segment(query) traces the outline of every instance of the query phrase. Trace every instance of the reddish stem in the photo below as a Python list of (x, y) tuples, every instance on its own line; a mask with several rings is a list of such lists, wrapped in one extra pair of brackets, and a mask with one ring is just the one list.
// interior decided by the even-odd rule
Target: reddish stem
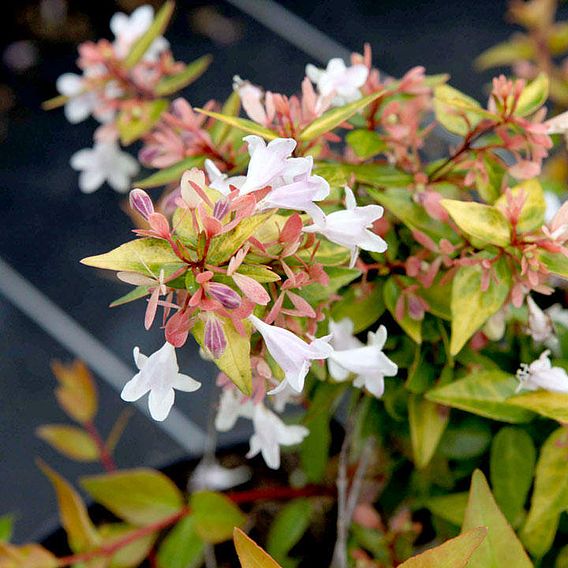
[(103, 467), (107, 472), (113, 472), (117, 470), (116, 464), (106, 445), (95, 426), (91, 421), (84, 424), (85, 429), (99, 450), (100, 460)]

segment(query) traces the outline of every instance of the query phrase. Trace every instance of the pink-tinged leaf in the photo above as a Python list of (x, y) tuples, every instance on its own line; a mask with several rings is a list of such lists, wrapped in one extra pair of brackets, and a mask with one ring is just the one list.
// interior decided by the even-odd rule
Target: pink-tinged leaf
[(263, 286), (258, 282), (252, 278), (238, 273), (233, 273), (233, 280), (246, 297), (255, 303), (261, 305), (267, 305), (270, 300), (270, 296)]
[(159, 286), (153, 289), (150, 299), (149, 299), (145, 315), (144, 324), (146, 330), (149, 330), (155, 318), (157, 310), (160, 291)]
[(165, 336), (167, 341), (175, 347), (179, 348), (183, 346), (187, 340), (190, 327), (190, 322), (187, 313), (179, 311), (170, 317), (165, 327)]
[(288, 290), (287, 294), (289, 298), (295, 307), (298, 311), (301, 317), (307, 317), (314, 318), (316, 315), (314, 310), (307, 301), (298, 295), (289, 291)]
[(287, 220), (280, 234), (280, 238), (279, 239), (281, 243), (292, 243), (299, 239), (303, 226), (303, 222), (299, 214), (295, 213), (287, 219)]

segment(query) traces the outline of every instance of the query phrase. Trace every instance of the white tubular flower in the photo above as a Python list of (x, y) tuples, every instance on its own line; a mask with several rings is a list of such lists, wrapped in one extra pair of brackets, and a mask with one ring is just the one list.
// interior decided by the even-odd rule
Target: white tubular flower
[(545, 310), (555, 324), (559, 324), (568, 329), (568, 310), (564, 308), (560, 303), (556, 303)]
[[(353, 333), (354, 327), (352, 320), (348, 318), (345, 318), (338, 323), (330, 319), (329, 326), (329, 332), (332, 337), (330, 343), (335, 351), (343, 351), (355, 349), (365, 346), (359, 339), (355, 337)], [(341, 366), (332, 358), (328, 358), (327, 363), (329, 372), (334, 379), (341, 382), (345, 381), (349, 377), (350, 371)]]
[(239, 417), (252, 418), (254, 410), (253, 401), (249, 398), (245, 398), (243, 394), (235, 388), (227, 387), (222, 392), (220, 397), (218, 410), (216, 415), (215, 424), (216, 429), (221, 432), (226, 432), (232, 429)]
[(268, 467), (272, 469), (278, 469), (280, 466), (280, 446), (289, 446), (299, 444), (309, 434), (309, 430), (305, 426), (294, 425), (288, 426), (274, 413), (266, 408), (263, 404), (259, 404), (254, 407), (253, 423), (255, 432), (250, 439), (250, 449), (247, 454), (247, 458), (251, 458), (261, 453)]
[(319, 176), (312, 176), (313, 159), (311, 156), (306, 158), (288, 159), (289, 168), (297, 169), (298, 173), (289, 180), (274, 184), (272, 190), (259, 204), (259, 209), (279, 208), (304, 212), (308, 213), (316, 223), (323, 224), (326, 220), (323, 212), (314, 202), (324, 200), (330, 194), (330, 187), (327, 181)]
[(334, 58), (329, 61), (326, 69), (320, 69), (309, 63), (306, 67), (306, 75), (312, 82), (316, 84), (319, 93), (323, 96), (335, 95), (332, 101), (333, 106), (341, 106), (359, 99), (361, 96), (360, 88), (365, 84), (368, 76), (368, 68), (362, 64), (358, 64), (347, 67), (342, 59), (338, 58)]
[(149, 408), (152, 418), (157, 421), (162, 421), (166, 419), (174, 403), (175, 395), (174, 389), (186, 392), (193, 392), (200, 388), (202, 384), (187, 375), (179, 373), (175, 349), (170, 343), (166, 342), (163, 347), (148, 357), (140, 353), (139, 347), (135, 347), (133, 353), (135, 362), (139, 371), (124, 387), (121, 394), (121, 398), (128, 402), (136, 401), (149, 392)]
[(529, 365), (523, 363), (517, 373), (517, 377), (520, 383), (517, 391), (524, 390), (533, 391), (541, 389), (552, 392), (563, 393), (568, 393), (568, 374), (562, 367), (553, 367), (549, 357), (551, 351), (547, 350), (540, 355), (540, 357)]
[(246, 180), (246, 176), (237, 176), (229, 177), (220, 171), (212, 160), (206, 158), (204, 165), (210, 182), (208, 186), (225, 196), (230, 195), (230, 185), (234, 186), (238, 189), (240, 189)]
[(94, 111), (98, 103), (98, 98), (97, 94), (93, 92), (85, 91), (84, 79), (79, 75), (72, 73), (65, 73), (57, 78), (56, 85), (57, 91), (62, 95), (69, 97), (64, 107), (64, 112), (65, 116), (70, 123), (76, 124), (88, 118)]
[(356, 338), (348, 339), (347, 332), (350, 327), (352, 331), (352, 322), (350, 326), (344, 320), (338, 324), (334, 324), (331, 328), (340, 333), (338, 341), (345, 346), (352, 345), (343, 350), (335, 350), (328, 359), (328, 368), (332, 377), (338, 381), (345, 381), (351, 373), (356, 375), (352, 385), (359, 388), (364, 388), (379, 399), (384, 392), (384, 376), (392, 377), (398, 373), (398, 366), (388, 358), (382, 351), (387, 338), (387, 332), (385, 327), (381, 325), (376, 333), (369, 332), (367, 345), (363, 346)]
[(554, 331), (551, 317), (539, 307), (530, 295), (528, 295), (526, 300), (528, 309), (528, 331), (533, 340), (540, 343), (550, 340), (554, 335)]
[(354, 266), (358, 256), (359, 249), (382, 253), (387, 249), (387, 243), (379, 236), (369, 230), (374, 222), (382, 217), (384, 210), (380, 205), (369, 205), (362, 207), (358, 207), (352, 190), (346, 186), (345, 190), (346, 200), (346, 209), (326, 215), (322, 224), (314, 224), (303, 229), (306, 232), (319, 232), (329, 240), (351, 250), (351, 260), (350, 267)]
[(70, 160), (70, 164), (73, 169), (80, 171), (79, 186), (82, 192), (91, 193), (96, 191), (106, 180), (115, 191), (122, 193), (127, 192), (130, 187), (130, 180), (139, 170), (138, 162), (126, 152), (121, 151), (120, 147), (114, 142), (96, 142), (92, 149), (83, 149), (73, 154)]
[[(129, 16), (120, 12), (113, 15), (110, 21), (110, 28), (115, 37), (113, 45), (117, 57), (122, 58), (127, 56), (132, 46), (150, 27), (154, 18), (154, 9), (148, 5), (143, 5), (134, 10)], [(169, 48), (169, 42), (161, 36), (156, 38), (144, 55), (144, 60), (149, 61), (156, 61), (161, 53)]]
[(274, 389), (268, 394), (273, 394), (281, 391), (288, 385), (295, 391), (299, 393), (303, 390), (304, 382), (313, 360), (319, 360), (328, 358), (334, 349), (329, 344), (330, 336), (315, 339), (309, 344), (302, 340), (289, 330), (265, 323), (255, 316), (251, 315), (249, 319), (255, 328), (262, 336), (268, 350), (276, 362), (285, 373), (285, 379)]
[(545, 191), (544, 195), (546, 207), (545, 212), (545, 223), (550, 224), (561, 207), (562, 203), (559, 197), (554, 193), (550, 191)]
[(270, 184), (272, 180), (280, 176), (284, 175), (289, 166), (288, 159), (296, 146), (296, 141), (288, 138), (278, 138), (269, 142), (268, 146), (260, 136), (250, 135), (243, 138), (248, 144), (250, 159), (245, 182), (240, 189), (241, 194), (246, 194), (263, 188)]

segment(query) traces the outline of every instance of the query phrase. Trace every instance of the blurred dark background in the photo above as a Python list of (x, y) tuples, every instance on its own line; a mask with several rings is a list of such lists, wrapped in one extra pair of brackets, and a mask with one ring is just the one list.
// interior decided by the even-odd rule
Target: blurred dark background
[[(105, 186), (90, 196), (79, 193), (76, 174), (67, 164), (72, 153), (91, 144), (94, 122), (69, 125), (60, 111), (43, 112), (40, 103), (56, 94), (54, 82), (61, 73), (75, 70), (76, 45), (84, 40), (110, 36), (108, 21), (115, 11), (129, 12), (142, 3), (133, 0), (88, 2), (68, 0), (14, 1), (3, 2), (0, 29), (0, 257), (130, 367), (132, 347), (139, 344), (143, 353), (151, 353), (161, 345), (160, 330), (143, 331), (143, 303), (135, 303), (111, 310), (106, 306), (127, 290), (118, 281), (79, 264), (80, 258), (109, 250), (130, 238), (131, 223), (120, 207), (125, 198)], [(325, 2), (281, 0), (280, 5), (350, 50), (360, 50), (364, 41), (371, 42), (376, 66), (397, 77), (414, 65), (424, 65), (429, 73), (450, 72), (453, 86), (481, 99), (490, 76), (476, 73), (471, 62), (481, 51), (512, 34), (513, 28), (504, 21), (506, 1), (386, 0), (329, 0)], [(34, 458), (39, 455), (69, 479), (99, 470), (97, 466), (80, 466), (62, 458), (33, 435), (39, 424), (67, 422), (52, 396), (55, 383), (50, 371), (51, 359), (70, 360), (75, 356), (49, 334), (49, 323), (42, 328), (16, 308), (5, 293), (0, 297), (0, 514), (13, 513), (16, 518), (16, 540), (20, 542), (43, 535), (56, 524), (55, 502), (48, 483), (35, 467)], [(304, 51), (327, 58), (337, 55), (312, 42), (316, 38), (282, 16), (277, 6), (263, 0), (234, 1), (242, 7), (260, 9), (266, 21), (281, 32), (279, 36), (231, 3), (178, 0), (173, 24), (166, 34), (177, 60), (188, 61), (210, 52), (215, 58), (210, 70), (184, 94), (198, 107), (211, 98), (223, 99), (229, 94), (234, 74), (277, 92), (292, 93), (299, 89), (306, 63), (323, 63)], [(117, 449), (117, 462), (124, 467), (142, 465), (160, 466), (184, 455), (186, 451), (137, 411)], [(205, 382), (203, 390), (192, 396), (177, 396), (177, 408), (205, 430), (209, 410), (215, 403), (212, 370), (190, 346), (180, 352), (180, 368)], [(101, 406), (97, 422), (104, 435), (125, 405), (114, 390), (99, 379)], [(247, 437), (246, 425), (219, 441), (225, 445)], [(303, 50), (288, 41), (303, 33)], [(8, 281), (8, 272), (0, 265), (0, 280)], [(34, 316), (36, 308), (31, 298), (27, 306)]]

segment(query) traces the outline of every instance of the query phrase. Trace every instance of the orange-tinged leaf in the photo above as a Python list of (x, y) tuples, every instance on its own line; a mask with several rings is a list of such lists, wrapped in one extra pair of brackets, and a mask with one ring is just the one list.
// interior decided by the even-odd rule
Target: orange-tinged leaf
[(56, 492), (59, 506), (59, 512), (61, 523), (67, 534), (69, 545), (73, 551), (79, 552), (91, 549), (97, 546), (99, 542), (99, 537), (88, 515), (87, 510), (80, 496), (68, 482), (45, 463), (38, 459), (38, 465), (42, 471), (48, 478), (52, 484)]
[(432, 549), (428, 550), (423, 553), (411, 558), (403, 563), (400, 568), (466, 568), (472, 555), (486, 537), (487, 533), (487, 528), (483, 527), (479, 527), (470, 530)]
[(69, 458), (81, 462), (94, 462), (98, 460), (101, 455), (97, 446), (90, 436), (85, 431), (78, 427), (66, 425), (43, 425), (36, 430), (37, 436), (49, 444), (57, 451)]
[(235, 528), (233, 532), (233, 539), (242, 568), (281, 568), (278, 563), (239, 528)]
[(69, 364), (64, 364), (58, 361), (52, 362), (52, 370), (60, 385), (56, 389), (55, 394), (59, 404), (64, 411), (73, 419), (83, 424), (92, 421), (97, 411), (97, 394), (95, 385), (89, 370), (83, 362), (77, 360)]
[(56, 557), (43, 547), (37, 544), (27, 544), (19, 547), (4, 543), (0, 543), (0, 568), (56, 568), (58, 565)]

